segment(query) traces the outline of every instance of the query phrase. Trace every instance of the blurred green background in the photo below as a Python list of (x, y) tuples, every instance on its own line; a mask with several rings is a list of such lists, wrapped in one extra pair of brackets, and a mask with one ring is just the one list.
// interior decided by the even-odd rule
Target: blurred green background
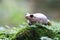
[(0, 25), (7, 25), (12, 26), (16, 26), (20, 24), (24, 24), (26, 22), (24, 16), (25, 18), (25, 15), (27, 12), (32, 13), (36, 13), (40, 12), (44, 14), (48, 17), (48, 19), (59, 22), (60, 20), (60, 0), (0, 0)]

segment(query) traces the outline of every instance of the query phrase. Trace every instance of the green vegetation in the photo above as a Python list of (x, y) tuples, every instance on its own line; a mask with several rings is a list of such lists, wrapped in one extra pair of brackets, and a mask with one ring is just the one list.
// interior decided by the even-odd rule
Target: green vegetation
[[(6, 29), (5, 32), (2, 32), (0, 33), (1, 36), (0, 36), (0, 39), (9, 39), (9, 40), (40, 40), (41, 37), (46, 36), (52, 39), (59, 38), (59, 40), (60, 40), (60, 34), (58, 34), (59, 30), (58, 28), (59, 28), (59, 23), (54, 23), (53, 21), (51, 26), (48, 26), (49, 25), (35, 24), (30, 26), (30, 25), (25, 24), (25, 25), (22, 25), (20, 27), (17, 27), (11, 30), (13, 30), (13, 32), (10, 32), (10, 35), (9, 32)], [(58, 24), (56, 25), (56, 24)], [(55, 29), (55, 28), (57, 28)], [(58, 25), (58, 26), (57, 25)]]

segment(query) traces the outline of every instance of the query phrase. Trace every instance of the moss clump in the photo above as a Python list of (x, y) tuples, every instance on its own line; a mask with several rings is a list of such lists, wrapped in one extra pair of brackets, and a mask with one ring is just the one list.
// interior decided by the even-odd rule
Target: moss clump
[[(43, 25), (36, 24), (34, 25), (28, 26), (19, 31), (15, 36), (16, 37), (14, 37), (10, 40), (41, 40), (39, 39), (43, 36), (46, 36), (53, 39), (56, 37), (58, 37), (56, 33), (51, 30), (47, 29), (48, 28), (41, 26)], [(35, 26), (35, 27), (34, 28), (34, 26)]]
[(36, 29), (32, 27), (28, 27), (21, 30), (24, 30), (19, 32), (18, 32), (15, 37), (16, 38), (11, 39), (14, 40), (39, 40), (40, 37), (39, 36), (38, 32), (35, 31)]

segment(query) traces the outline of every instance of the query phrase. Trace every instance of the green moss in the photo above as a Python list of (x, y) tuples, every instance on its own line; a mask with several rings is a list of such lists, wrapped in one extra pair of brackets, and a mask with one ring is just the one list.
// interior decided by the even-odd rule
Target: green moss
[(28, 27), (24, 29), (23, 30), (23, 31), (18, 32), (15, 37), (15, 38), (11, 40), (35, 40), (39, 39), (38, 31), (37, 33), (35, 30), (35, 28)]
[[(33, 25), (29, 26), (28, 26), (25, 28), (21, 30), (16, 34), (14, 38), (10, 39), (13, 40), (41, 40), (39, 39), (43, 36), (46, 36), (53, 39), (56, 37), (58, 37), (57, 34), (58, 33), (56, 33), (51, 30), (50, 30), (43, 26), (38, 24)], [(35, 26), (35, 27), (34, 28), (34, 26)]]

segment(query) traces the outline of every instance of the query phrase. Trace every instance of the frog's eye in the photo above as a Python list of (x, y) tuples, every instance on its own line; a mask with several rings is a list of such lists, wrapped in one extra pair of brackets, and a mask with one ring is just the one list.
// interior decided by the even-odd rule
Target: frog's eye
[(30, 15), (31, 18), (35, 16), (31, 15)]

